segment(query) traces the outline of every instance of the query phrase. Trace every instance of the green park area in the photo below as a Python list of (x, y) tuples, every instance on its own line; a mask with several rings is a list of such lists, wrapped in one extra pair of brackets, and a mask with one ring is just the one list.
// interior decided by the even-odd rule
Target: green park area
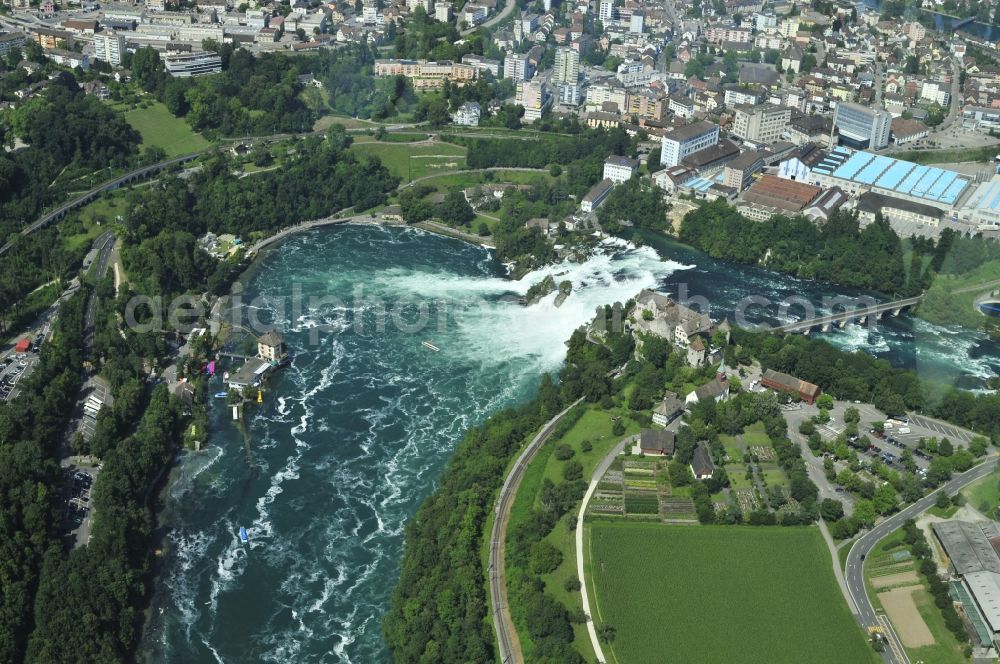
[(183, 155), (203, 150), (209, 146), (209, 141), (195, 131), (182, 119), (175, 117), (161, 102), (144, 101), (141, 105), (124, 111), (125, 119), (142, 135), (142, 144), (143, 148), (152, 146), (162, 148), (168, 157)]
[(591, 611), (600, 633), (605, 626), (613, 627), (614, 637), (603, 649), (609, 662), (622, 663), (663, 661), (663, 653), (670, 653), (670, 661), (690, 663), (747, 662), (833, 664), (875, 662), (877, 657), (850, 613), (833, 576), (828, 551), (817, 528), (691, 526), (665, 526), (657, 524), (595, 522), (587, 526), (586, 543), (588, 586), (594, 589)]
[(120, 192), (100, 196), (64, 219), (59, 224), (59, 238), (64, 248), (72, 251), (89, 249), (91, 243), (105, 230), (115, 223), (118, 216), (124, 214), (125, 206), (124, 194)]
[(996, 519), (1000, 512), (1000, 471), (995, 471), (965, 488), (962, 492), (971, 507), (979, 511), (988, 517)]
[(390, 171), (405, 183), (425, 176), (463, 169), (465, 165), (466, 148), (448, 143), (437, 142), (424, 143), (364, 141), (356, 143), (350, 148), (358, 154), (377, 156)]
[[(577, 481), (587, 483), (598, 464), (623, 437), (638, 433), (639, 425), (623, 417), (616, 434), (616, 419), (622, 415), (615, 410), (602, 410), (595, 407), (585, 409), (569, 429), (557, 431), (542, 448), (527, 470), (515, 498), (508, 526), (507, 551), (519, 549), (517, 532), (531, 529), (543, 507), (543, 501), (550, 500), (544, 487), (550, 482), (554, 485)], [(549, 567), (527, 569), (516, 554), (507, 556), (508, 598), (526, 660), (531, 662), (534, 645), (531, 638), (530, 611), (523, 589), (534, 571), (545, 584), (545, 594), (561, 603), (571, 612), (583, 610), (580, 593), (572, 583), (577, 577), (575, 546), (575, 532), (566, 525), (577, 516), (580, 500), (575, 496), (566, 500), (567, 511), (563, 520), (556, 524), (532, 549), (549, 551), (551, 563)], [(584, 623), (573, 623), (573, 647), (590, 661), (592, 651)]]

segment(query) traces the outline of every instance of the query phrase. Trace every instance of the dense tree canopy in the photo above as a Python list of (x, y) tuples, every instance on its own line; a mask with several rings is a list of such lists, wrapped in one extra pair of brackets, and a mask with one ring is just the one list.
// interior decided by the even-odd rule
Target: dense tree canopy
[(704, 251), (714, 258), (757, 265), (807, 278), (891, 293), (901, 290), (907, 282), (900, 239), (885, 221), (877, 221), (861, 229), (857, 217), (848, 212), (838, 211), (824, 224), (818, 225), (805, 218), (776, 216), (766, 223), (751, 221), (721, 199), (703, 205), (686, 215), (681, 226), (680, 239)]

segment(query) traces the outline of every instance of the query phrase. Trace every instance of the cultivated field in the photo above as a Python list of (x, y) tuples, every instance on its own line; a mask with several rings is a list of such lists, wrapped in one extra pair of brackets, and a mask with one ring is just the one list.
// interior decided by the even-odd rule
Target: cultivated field
[(856, 625), (836, 584), (822, 537), (816, 528), (780, 528), (663, 526), (658, 524), (595, 522), (588, 526), (588, 582), (595, 591), (596, 605), (591, 607), (597, 625), (610, 624), (617, 630), (615, 640), (604, 651), (610, 662), (747, 663), (830, 664), (875, 662), (876, 658), (860, 628)]

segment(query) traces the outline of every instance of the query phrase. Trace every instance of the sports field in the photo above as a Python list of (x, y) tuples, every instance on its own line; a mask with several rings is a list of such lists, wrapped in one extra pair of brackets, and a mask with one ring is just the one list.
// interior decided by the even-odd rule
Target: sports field
[(868, 663), (878, 661), (860, 627), (855, 623), (835, 581), (828, 551), (817, 528), (677, 526), (633, 522), (609, 523), (597, 521), (588, 525), (588, 584), (595, 590), (596, 604), (591, 607), (596, 625), (612, 624), (617, 635), (604, 652), (609, 661), (624, 664), (640, 662), (714, 663), (823, 664)]
[(137, 108), (125, 112), (125, 119), (141, 134), (143, 146), (157, 146), (162, 148), (169, 157), (193, 153), (208, 147), (209, 141), (195, 131), (182, 119), (173, 116), (161, 102), (148, 102), (148, 108)]

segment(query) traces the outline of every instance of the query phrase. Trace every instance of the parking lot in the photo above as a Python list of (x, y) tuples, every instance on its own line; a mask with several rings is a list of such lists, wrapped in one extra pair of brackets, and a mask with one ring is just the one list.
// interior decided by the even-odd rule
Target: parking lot
[(74, 541), (74, 547), (85, 545), (89, 541), (91, 526), (91, 518), (90, 495), (94, 481), (99, 470), (99, 466), (71, 466), (66, 469), (68, 476), (65, 517), (66, 527)]
[(13, 352), (0, 359), (0, 400), (10, 400), (16, 397), (19, 392), (18, 384), (33, 372), (38, 353), (29, 351), (21, 353)]
[[(931, 457), (916, 449), (920, 439), (947, 438), (957, 446), (967, 446), (974, 433), (935, 419), (911, 413), (900, 420), (890, 420), (886, 415), (869, 404), (836, 401), (830, 411), (830, 420), (827, 424), (818, 426), (818, 430), (825, 439), (834, 439), (845, 430), (844, 413), (848, 407), (855, 407), (860, 414), (859, 433), (868, 436), (872, 446), (865, 454), (869, 459), (879, 458), (893, 468), (902, 469), (899, 459), (904, 450), (910, 449), (919, 471), (927, 469)], [(800, 423), (818, 414), (819, 408), (804, 403), (789, 407), (784, 411), (791, 430), (797, 431)], [(875, 422), (885, 423), (885, 435), (880, 438), (871, 432)]]

